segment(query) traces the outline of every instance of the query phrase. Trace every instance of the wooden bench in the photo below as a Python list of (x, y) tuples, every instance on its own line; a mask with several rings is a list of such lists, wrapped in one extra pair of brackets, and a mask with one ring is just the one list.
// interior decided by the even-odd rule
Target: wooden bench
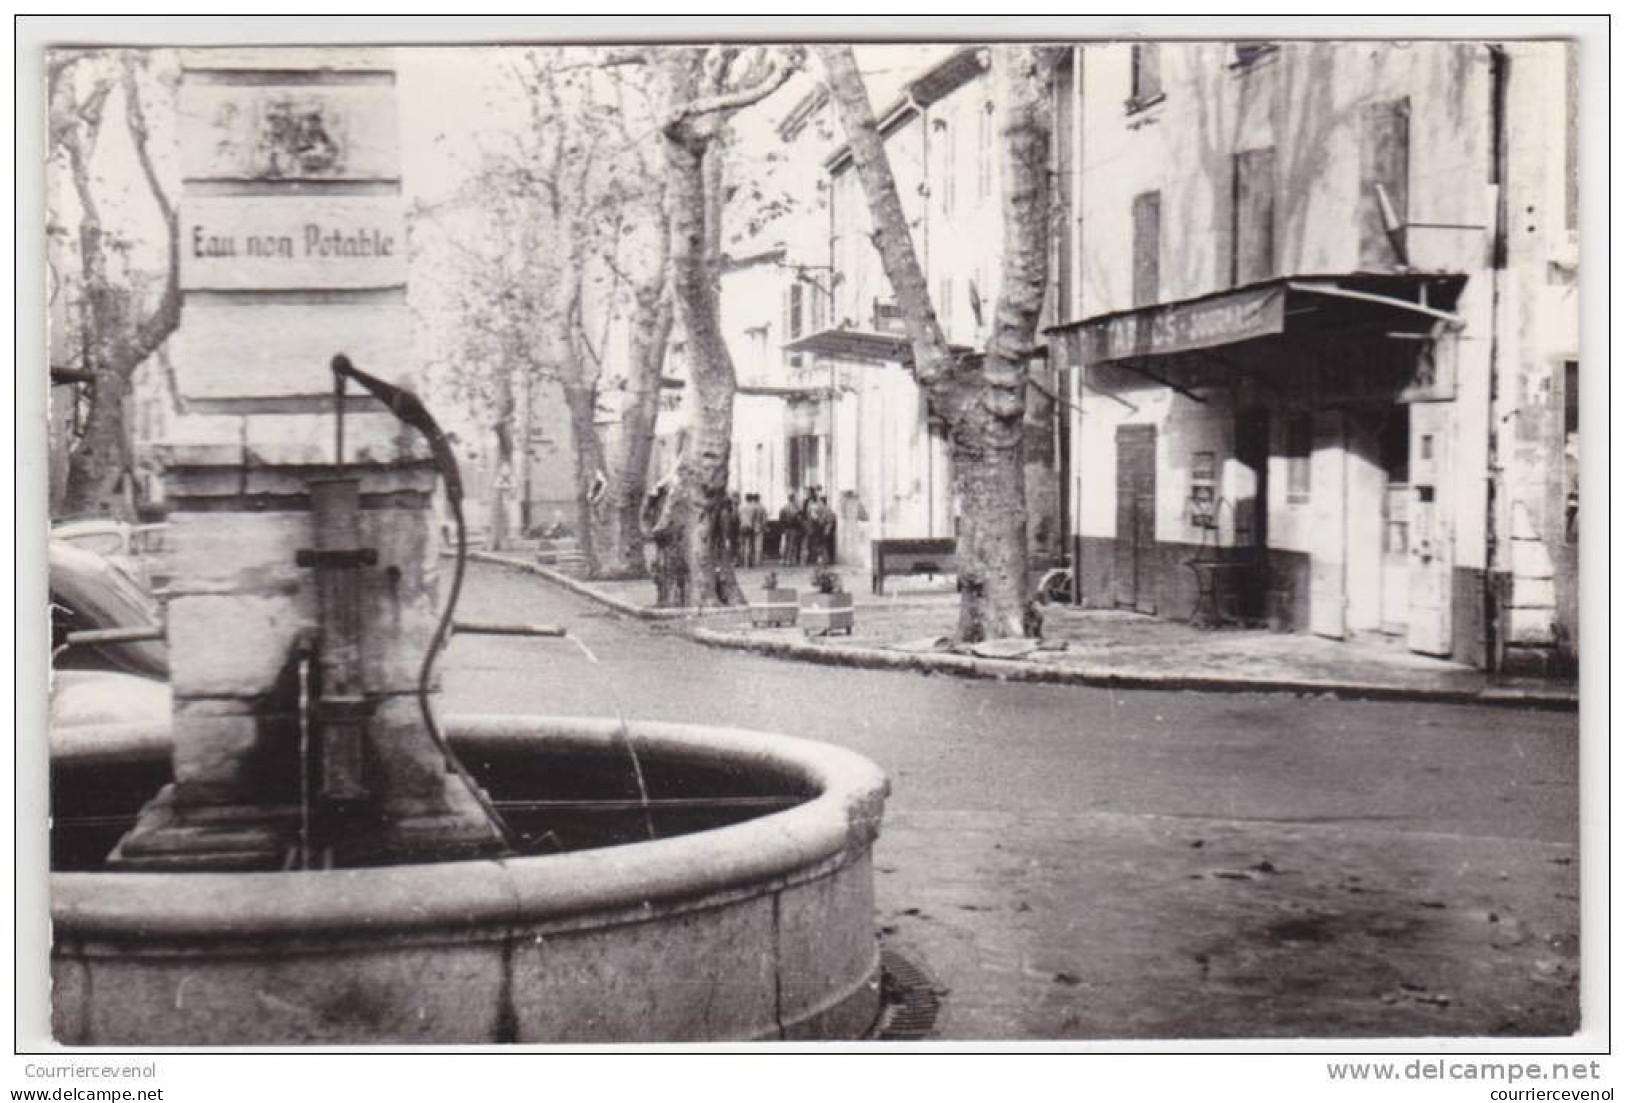
[(884, 594), (884, 581), (887, 576), (926, 574), (930, 576), (953, 574), (957, 572), (956, 549), (956, 537), (932, 537), (928, 538), (903, 538), (874, 540), (871, 547), (872, 567), (872, 593)]

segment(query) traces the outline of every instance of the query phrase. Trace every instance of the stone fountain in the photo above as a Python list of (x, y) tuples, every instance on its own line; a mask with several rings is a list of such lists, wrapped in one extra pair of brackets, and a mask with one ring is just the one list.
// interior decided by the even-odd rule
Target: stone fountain
[(380, 51), (193, 50), (185, 56), (181, 89), (183, 316), (170, 350), (185, 409), (165, 450), (175, 573), (165, 601), (174, 705), (169, 726), (113, 725), (53, 737), (53, 1027), (60, 1042), (89, 1046), (647, 1041), (858, 1037), (880, 1009), (870, 857), (887, 786), (869, 762), (836, 748), (757, 733), (652, 723), (546, 718), (450, 718), (439, 732), (431, 664), (447, 630), (432, 501), (438, 483), (456, 499), (455, 479), (409, 409), (413, 373), (393, 62)]

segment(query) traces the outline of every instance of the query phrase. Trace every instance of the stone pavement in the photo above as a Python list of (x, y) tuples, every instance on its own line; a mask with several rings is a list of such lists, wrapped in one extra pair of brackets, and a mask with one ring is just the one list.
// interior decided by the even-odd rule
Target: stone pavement
[[(1359, 638), (1337, 641), (1310, 635), (1237, 628), (1203, 629), (1176, 619), (1058, 605), (1044, 606), (1044, 640), (1005, 640), (963, 648), (951, 643), (959, 602), (951, 579), (888, 578), (886, 595), (871, 595), (867, 571), (849, 566), (836, 568), (855, 603), (855, 627), (851, 635), (813, 636), (800, 627), (752, 627), (748, 608), (655, 610), (653, 584), (647, 580), (587, 581), (534, 561), (528, 553), (476, 553), (476, 557), (530, 570), (629, 615), (682, 622), (689, 635), (708, 645), (746, 649), (779, 657), (839, 665), (907, 669), (1004, 680), (1211, 690), (1272, 690), (1360, 697), (1519, 704), (1563, 708), (1577, 707), (1577, 688), (1571, 683), (1494, 681), (1474, 667), (1412, 653), (1395, 641)], [(779, 586), (809, 592), (811, 567), (742, 569), (738, 574), (747, 599), (758, 600), (768, 574), (776, 575)]]

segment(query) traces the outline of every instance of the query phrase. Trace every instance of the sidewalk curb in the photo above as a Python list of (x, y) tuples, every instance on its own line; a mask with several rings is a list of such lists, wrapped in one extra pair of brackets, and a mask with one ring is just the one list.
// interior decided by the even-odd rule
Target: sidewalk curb
[(1050, 667), (1023, 661), (938, 653), (908, 653), (851, 645), (814, 644), (795, 640), (767, 639), (687, 623), (708, 616), (740, 614), (740, 607), (650, 609), (607, 595), (586, 583), (545, 566), (490, 552), (469, 552), (470, 559), (523, 570), (620, 613), (642, 620), (680, 622), (684, 636), (706, 646), (752, 652), (773, 658), (853, 668), (894, 670), (1013, 682), (1109, 688), (1201, 692), (1293, 694), (1380, 701), (1403, 701), (1578, 711), (1578, 695), (1493, 687), (1480, 690), (1433, 689), (1368, 683), (1210, 677), (1195, 675), (1155, 675), (1098, 669)]
[(494, 552), (470, 550), (466, 555), (469, 560), (511, 568), (535, 575), (624, 615), (647, 621), (674, 620), (702, 613), (700, 609), (652, 609), (630, 603), (603, 593), (590, 585), (547, 566), (517, 557)]

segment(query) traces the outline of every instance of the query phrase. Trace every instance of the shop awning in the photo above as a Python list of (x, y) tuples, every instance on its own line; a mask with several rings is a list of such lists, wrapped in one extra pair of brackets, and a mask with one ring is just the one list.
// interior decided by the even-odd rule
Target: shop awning
[(1065, 341), (1071, 363), (1098, 364), (1214, 348), (1304, 330), (1331, 330), (1375, 322), (1412, 332), (1424, 332), (1441, 323), (1459, 327), (1460, 319), (1451, 312), (1466, 278), (1457, 274), (1353, 273), (1349, 274), (1282, 277), (1190, 299), (1104, 314), (1046, 329), (1045, 335)]
[[(735, 393), (741, 395), (783, 398), (789, 400), (817, 398), (829, 393), (830, 387), (755, 382), (748, 379), (736, 381)], [(675, 376), (666, 376), (661, 379), (660, 387), (666, 391), (685, 391), (689, 385), (686, 378)]]
[(820, 398), (830, 393), (830, 387), (819, 387), (742, 382), (736, 385), (736, 394), (763, 397), (775, 397), (793, 401)]
[[(812, 333), (787, 343), (782, 347), (788, 353), (809, 353), (816, 356), (848, 361), (873, 362), (910, 363), (913, 357), (911, 341), (901, 334), (832, 327)], [(949, 352), (957, 357), (973, 352), (969, 346), (949, 345)]]

